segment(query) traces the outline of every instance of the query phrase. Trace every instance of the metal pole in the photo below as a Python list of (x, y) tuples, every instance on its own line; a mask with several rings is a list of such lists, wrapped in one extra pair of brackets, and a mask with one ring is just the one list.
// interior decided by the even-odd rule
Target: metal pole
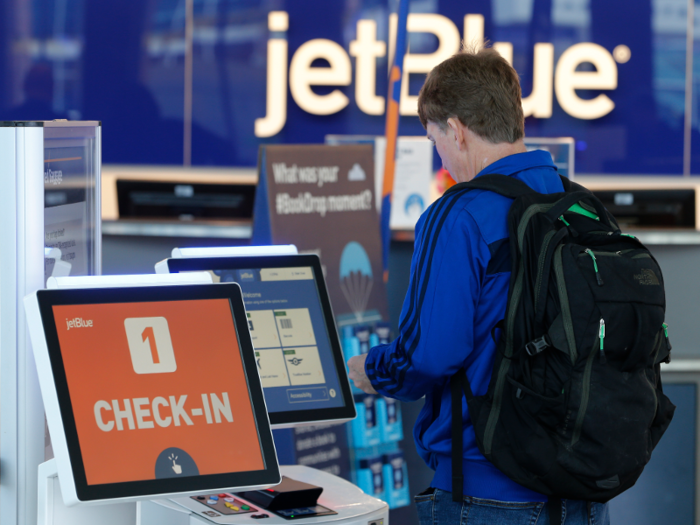
[(184, 105), (183, 120), (184, 124), (183, 135), (183, 166), (191, 166), (192, 148), (192, 113), (193, 69), (193, 0), (185, 0), (185, 44), (184, 67)]
[(683, 167), (683, 177), (690, 177), (691, 171), (691, 142), (693, 111), (693, 59), (694, 37), (694, 8), (695, 0), (688, 0), (687, 15), (686, 57), (685, 88), (685, 105), (684, 128)]
[(389, 87), (386, 108), (386, 125), (385, 130), (386, 146), (382, 198), (381, 221), (381, 228), (383, 251), (384, 282), (388, 281), (388, 257), (391, 238), (390, 226), (391, 202), (395, 171), (396, 148), (398, 136), (400, 99), (404, 57), (407, 46), (407, 21), (409, 6), (408, 0), (400, 0), (399, 6), (395, 48), (393, 62), (389, 75)]

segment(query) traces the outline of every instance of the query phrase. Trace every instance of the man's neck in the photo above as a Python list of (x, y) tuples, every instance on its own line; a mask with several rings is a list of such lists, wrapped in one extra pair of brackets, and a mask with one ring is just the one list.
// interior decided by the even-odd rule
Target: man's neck
[(502, 143), (494, 144), (482, 139), (473, 144), (473, 154), (471, 157), (473, 164), (470, 170), (474, 176), (490, 165), (501, 159), (514, 154), (526, 152), (527, 150), (522, 139), (512, 143)]

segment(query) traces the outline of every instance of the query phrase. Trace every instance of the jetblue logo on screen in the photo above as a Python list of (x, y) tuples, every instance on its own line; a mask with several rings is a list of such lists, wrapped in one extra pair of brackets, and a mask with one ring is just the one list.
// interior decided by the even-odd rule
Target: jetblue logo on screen
[[(353, 56), (355, 67), (355, 102), (361, 111), (369, 115), (384, 115), (386, 98), (376, 94), (377, 59), (385, 57), (390, 65), (393, 60), (393, 44), (397, 28), (396, 14), (390, 16), (390, 45), (377, 39), (377, 21), (370, 19), (357, 20), (355, 39), (349, 43), (348, 50), (336, 42), (326, 39), (312, 39), (302, 44), (288, 61), (289, 50), (286, 36), (290, 23), (287, 11), (273, 11), (268, 14), (268, 30), (276, 35), (268, 40), (266, 116), (255, 120), (254, 130), (256, 137), (271, 137), (283, 130), (287, 117), (287, 85), (295, 103), (305, 112), (316, 115), (331, 115), (339, 112), (349, 105), (350, 100), (341, 90), (335, 89), (325, 94), (314, 92), (313, 86), (345, 87), (353, 84)], [(533, 77), (532, 93), (521, 100), (525, 117), (551, 118), (555, 96), (561, 108), (572, 117), (586, 120), (602, 118), (613, 110), (616, 105), (604, 92), (591, 99), (579, 97), (577, 90), (615, 90), (618, 83), (618, 65), (630, 61), (632, 51), (622, 43), (610, 51), (595, 43), (580, 42), (564, 50), (555, 65), (554, 44), (538, 43), (534, 45), (534, 63), (532, 72), (518, 72)], [(437, 50), (429, 54), (405, 54), (399, 112), (405, 116), (417, 116), (417, 95), (409, 95), (407, 78), (411, 74), (427, 74), (437, 65), (459, 51), (462, 42), (484, 42), (484, 17), (478, 14), (466, 14), (464, 18), (463, 39), (457, 26), (447, 17), (434, 13), (410, 13), (407, 22), (407, 32), (434, 34), (439, 42)], [(513, 44), (509, 42), (494, 42), (493, 46), (509, 63), (513, 64)], [(594, 71), (578, 71), (581, 64), (592, 64)], [(329, 66), (311, 66), (316, 60), (325, 60)]]
[(79, 317), (77, 317), (73, 319), (66, 319), (67, 331), (71, 329), (80, 328), (93, 328), (93, 320), (85, 320)]
[(170, 373), (176, 371), (177, 367), (170, 333), (166, 317), (147, 317), (145, 318), (127, 318), (124, 322), (133, 368), (137, 374)]
[(241, 282), (248, 282), (255, 281), (256, 279), (256, 275), (254, 271), (252, 270), (239, 270), (238, 272), (237, 270), (238, 277), (238, 281)]

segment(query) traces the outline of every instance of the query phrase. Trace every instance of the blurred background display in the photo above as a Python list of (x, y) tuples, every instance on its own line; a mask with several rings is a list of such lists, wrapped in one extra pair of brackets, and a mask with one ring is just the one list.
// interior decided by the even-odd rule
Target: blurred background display
[[(93, 119), (103, 121), (103, 159), (104, 163), (212, 166), (255, 166), (259, 144), (268, 143), (322, 143), (326, 134), (383, 134), (388, 61), (393, 51), (387, 44), (395, 1), (383, 0), (0, 0), (0, 119)], [(700, 62), (685, 54), (700, 49), (698, 16), (688, 25), (688, 0), (415, 0), (410, 3), (408, 77), (402, 103), (401, 135), (423, 135), (414, 102), (428, 69), (457, 50), (461, 41), (484, 36), (511, 60), (522, 79), (527, 135), (538, 137), (574, 136), (577, 174), (617, 174), (676, 175), (700, 173), (700, 136), (698, 132), (698, 85)], [(287, 14), (268, 19), (269, 11)]]

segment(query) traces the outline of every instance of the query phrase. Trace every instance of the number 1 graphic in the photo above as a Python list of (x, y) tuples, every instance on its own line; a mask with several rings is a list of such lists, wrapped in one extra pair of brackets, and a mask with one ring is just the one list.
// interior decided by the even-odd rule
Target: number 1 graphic
[(133, 368), (136, 374), (150, 374), (171, 373), (177, 371), (177, 366), (168, 323), (165, 317), (148, 317), (128, 318), (124, 319), (124, 325)]
[(153, 327), (149, 326), (143, 330), (142, 334), (142, 339), (145, 343), (148, 339), (148, 341), (152, 356), (153, 364), (158, 364), (160, 363), (154, 334)]

